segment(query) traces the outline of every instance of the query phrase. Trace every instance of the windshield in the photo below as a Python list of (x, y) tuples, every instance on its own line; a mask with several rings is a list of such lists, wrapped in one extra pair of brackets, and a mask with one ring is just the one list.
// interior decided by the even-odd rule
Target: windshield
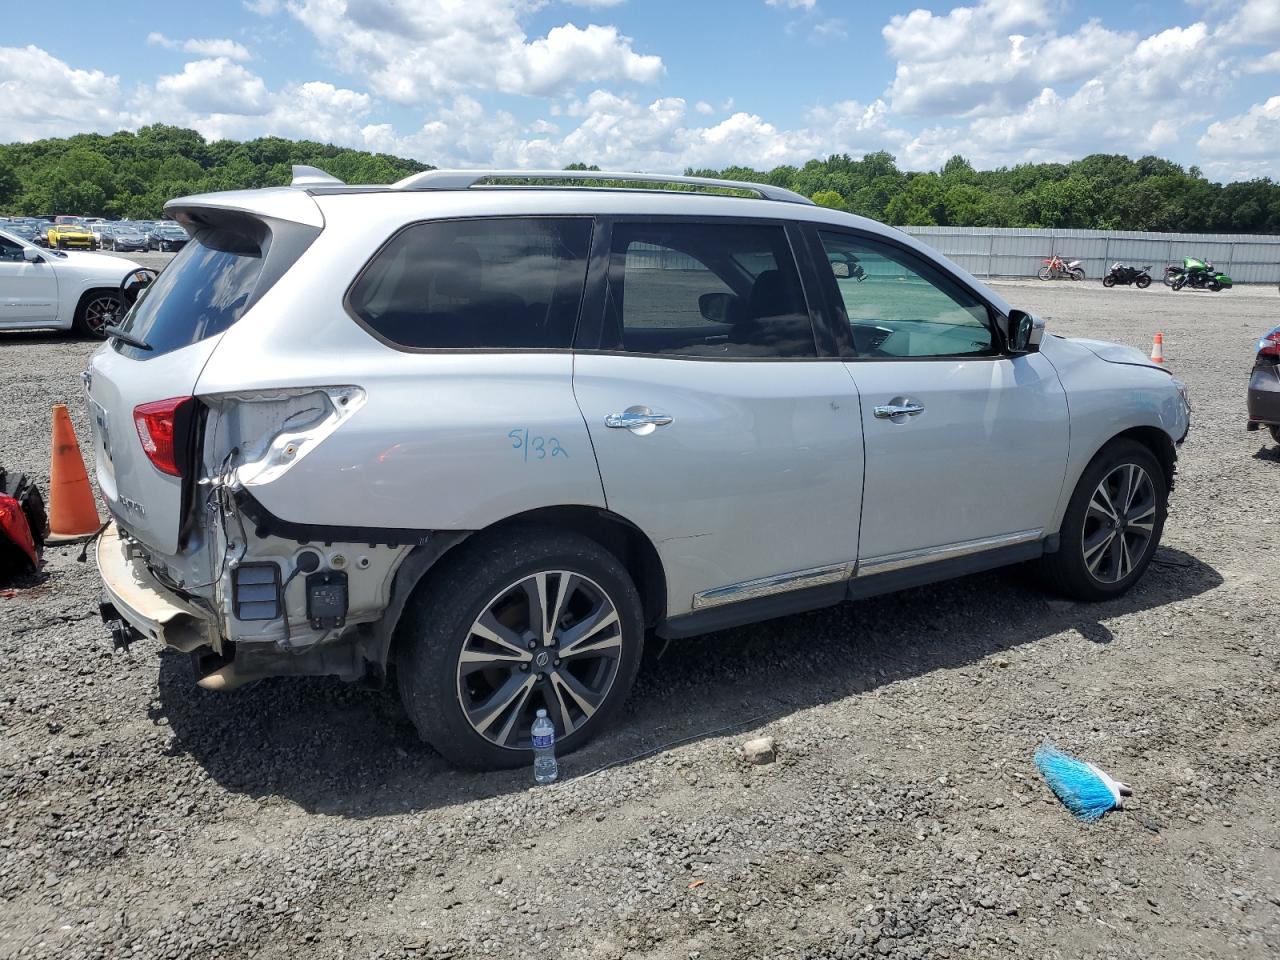
[(138, 359), (147, 359), (167, 353), (221, 333), (237, 321), (247, 308), (262, 270), (263, 260), (260, 247), (241, 236), (211, 232), (187, 243), (133, 306), (121, 325), (123, 330), (147, 343), (153, 349), (146, 351), (115, 341), (120, 352)]

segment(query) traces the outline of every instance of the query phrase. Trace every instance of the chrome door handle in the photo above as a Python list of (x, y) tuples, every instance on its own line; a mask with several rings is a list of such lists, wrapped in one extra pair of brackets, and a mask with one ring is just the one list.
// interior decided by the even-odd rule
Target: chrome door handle
[(673, 418), (668, 415), (629, 409), (623, 412), (607, 415), (605, 419), (605, 425), (611, 428), (634, 429), (638, 428), (664, 426), (673, 422)]
[(873, 412), (875, 417), (879, 419), (892, 419), (896, 417), (912, 417), (923, 413), (925, 409), (923, 405), (912, 401), (892, 402), (888, 404), (874, 407)]

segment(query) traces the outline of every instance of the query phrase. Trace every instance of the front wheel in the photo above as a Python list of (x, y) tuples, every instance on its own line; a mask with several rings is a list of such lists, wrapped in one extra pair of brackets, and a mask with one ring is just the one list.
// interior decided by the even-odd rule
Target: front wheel
[(1173, 280), (1171, 287), (1173, 291), (1178, 291), (1184, 288), (1186, 284), (1186, 278), (1180, 276)]
[(1146, 274), (1141, 274), (1136, 278), (1135, 283), (1139, 289), (1146, 289), (1151, 285), (1152, 281), (1151, 277)]
[(1037, 274), (1038, 279), (1045, 281), (1050, 280), (1052, 275), (1049, 267), (1045, 266), (1040, 268)]
[(1053, 591), (1081, 600), (1105, 600), (1126, 592), (1144, 573), (1160, 541), (1167, 512), (1168, 484), (1162, 465), (1148, 448), (1130, 439), (1118, 439), (1107, 445), (1086, 468), (1072, 496), (1060, 529), (1059, 550), (1040, 560), (1041, 577)]
[(481, 535), (444, 560), (448, 567), (429, 576), (406, 609), (396, 633), (398, 685), (405, 709), (423, 739), (456, 765), (480, 769), (517, 767), (531, 762), (531, 728), (538, 709), (545, 709), (556, 728), (557, 752), (568, 754), (608, 727), (626, 699), (640, 662), (644, 630), (641, 600), (625, 567), (603, 547), (588, 538), (543, 527), (516, 527)]
[(1111, 288), (1116, 285), (1116, 278), (1112, 275), (1108, 275), (1102, 279), (1103, 287)]

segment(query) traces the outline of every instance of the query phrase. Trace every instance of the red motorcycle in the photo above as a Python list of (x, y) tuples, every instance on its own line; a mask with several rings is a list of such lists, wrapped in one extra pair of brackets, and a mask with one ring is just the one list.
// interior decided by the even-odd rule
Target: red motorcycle
[(1085, 279), (1085, 272), (1078, 259), (1069, 261), (1056, 253), (1052, 256), (1042, 261), (1043, 265), (1036, 275), (1041, 280), (1069, 279), (1075, 281), (1081, 281)]

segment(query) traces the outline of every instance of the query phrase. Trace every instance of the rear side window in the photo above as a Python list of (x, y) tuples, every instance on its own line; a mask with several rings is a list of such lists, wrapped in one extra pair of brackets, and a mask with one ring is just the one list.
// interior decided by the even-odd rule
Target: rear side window
[(816, 356), (816, 344), (803, 290), (784, 227), (729, 222), (661, 223), (617, 222), (613, 228), (604, 346), (636, 353), (705, 358), (803, 358)]
[(528, 217), (425, 222), (408, 227), (390, 239), (355, 281), (347, 297), (348, 310), (370, 331), (393, 346), (411, 349), (562, 349), (570, 347), (583, 293), (592, 228), (591, 218)]
[(116, 340), (119, 352), (141, 360), (154, 358), (223, 332), (237, 321), (256, 297), (264, 264), (264, 243), (233, 231), (203, 231), (177, 254), (134, 305), (122, 325), (126, 332), (146, 342), (152, 349), (145, 351)]

